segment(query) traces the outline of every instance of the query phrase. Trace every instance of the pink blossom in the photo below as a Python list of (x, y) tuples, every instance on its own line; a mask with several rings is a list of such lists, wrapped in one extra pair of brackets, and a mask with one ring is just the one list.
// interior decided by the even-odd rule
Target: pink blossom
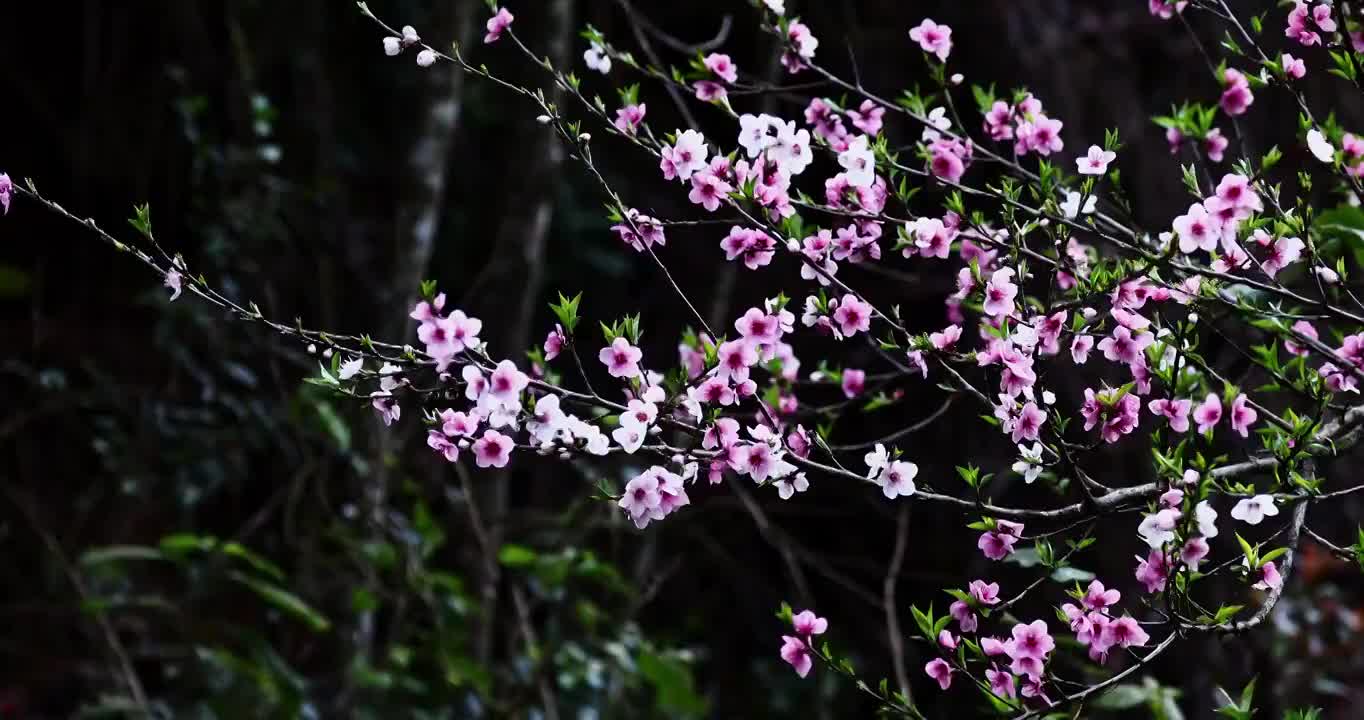
[(1178, 129), (1171, 127), (1166, 130), (1165, 136), (1171, 155), (1177, 155), (1184, 140), (1184, 136)]
[(882, 487), (883, 494), (889, 499), (912, 496), (916, 491), (916, 487), (913, 481), (919, 471), (917, 465), (911, 462), (903, 461), (893, 461), (875, 480), (876, 484)]
[(1248, 437), (1249, 427), (1257, 419), (1258, 415), (1256, 411), (1247, 405), (1248, 399), (1243, 392), (1233, 400), (1230, 410), (1230, 420), (1233, 430), (1243, 437)]
[(813, 666), (810, 649), (806, 642), (800, 638), (791, 636), (781, 636), (784, 643), (780, 650), (780, 657), (793, 667), (798, 675), (802, 678), (807, 676)]
[(662, 225), (655, 219), (640, 213), (634, 207), (626, 211), (625, 221), (612, 226), (610, 230), (616, 233), (622, 241), (631, 247), (637, 252), (641, 252), (655, 244), (662, 246), (666, 245), (666, 237)]
[(0, 173), (0, 208), (3, 208), (3, 214), (7, 215), (10, 206), (13, 189), (13, 185), (10, 176), (4, 173)]
[(794, 615), (792, 619), (794, 629), (797, 634), (807, 638), (814, 635), (822, 634), (827, 630), (828, 624), (827, 619), (817, 616), (812, 610), (805, 610)]
[(765, 233), (761, 231), (734, 226), (720, 244), (726, 255), (726, 261), (741, 258), (746, 267), (753, 269), (769, 264), (775, 253), (776, 242)]
[(759, 356), (757, 350), (749, 343), (739, 340), (722, 343), (717, 350), (718, 365), (717, 370), (717, 377), (721, 379), (740, 383), (748, 379), (750, 368), (759, 362)]
[(1119, 399), (1116, 391), (1108, 390), (1099, 395), (1088, 387), (1085, 391), (1085, 399), (1081, 409), (1082, 416), (1085, 420), (1085, 429), (1089, 430), (1097, 425), (1101, 425), (1101, 437), (1108, 443), (1116, 442), (1121, 436), (1131, 433), (1137, 426), (1139, 420), (1140, 402), (1136, 396), (1130, 393), (1123, 394)]
[(1010, 437), (1015, 444), (1024, 441), (1035, 441), (1039, 439), (1041, 428), (1046, 419), (1045, 413), (1041, 411), (1035, 403), (1029, 401), (1023, 407), (1014, 421)]
[(1148, 594), (1163, 591), (1166, 586), (1167, 577), (1170, 570), (1170, 559), (1158, 548), (1153, 548), (1146, 559), (1140, 559), (1135, 574), (1136, 579), (1144, 585)]
[(843, 371), (842, 384), (842, 390), (845, 396), (850, 399), (859, 395), (863, 392), (865, 384), (865, 371), (854, 369), (846, 369)]
[(712, 53), (703, 59), (703, 64), (705, 68), (731, 85), (737, 81), (737, 67), (732, 61), (729, 55), (716, 53)]
[(727, 100), (727, 90), (723, 85), (717, 82), (708, 80), (701, 80), (695, 82), (693, 86), (695, 98), (703, 102), (715, 102)]
[(1011, 315), (1015, 310), (1014, 301), (1019, 289), (1013, 282), (1014, 271), (1010, 268), (1001, 268), (993, 273), (985, 288), (985, 298), (983, 309), (987, 315), (994, 317)]
[(977, 602), (984, 605), (996, 605), (999, 601), (999, 587), (998, 583), (987, 583), (982, 580), (973, 580), (968, 585), (968, 591), (971, 597)]
[(983, 533), (978, 540), (977, 546), (987, 558), (998, 561), (1003, 559), (1013, 552), (1014, 546), (1021, 536), (1023, 531), (1023, 524), (1002, 520), (995, 520), (996, 529)]
[(640, 528), (644, 527), (654, 514), (661, 516), (658, 512), (662, 502), (659, 479), (656, 473), (645, 472), (629, 481), (618, 504)]
[(427, 443), (430, 448), (441, 454), (449, 462), (457, 462), (459, 454), (459, 449), (458, 445), (452, 442), (443, 434), (439, 431), (435, 430), (428, 431)]
[(843, 336), (852, 336), (859, 332), (869, 331), (872, 312), (871, 306), (853, 294), (847, 294), (840, 300), (838, 308), (833, 312), (833, 318)]
[(995, 101), (985, 115), (984, 124), (984, 129), (991, 139), (998, 141), (1013, 139), (1014, 131), (1011, 122), (1014, 110), (1005, 101)]
[(1269, 255), (1262, 261), (1261, 266), (1265, 273), (1271, 277), (1275, 277), (1279, 271), (1299, 260), (1303, 249), (1305, 245), (1301, 239), (1294, 237), (1285, 237), (1276, 240)]
[(487, 395), (498, 402), (504, 407), (513, 408), (519, 405), (519, 394), (529, 385), (529, 378), (517, 368), (511, 360), (503, 360), (495, 367), (488, 380)]
[(924, 257), (948, 258), (951, 250), (951, 243), (957, 234), (956, 230), (946, 227), (942, 220), (935, 218), (919, 218), (911, 224), (907, 224), (906, 229), (911, 230), (915, 238), (914, 244)]
[(1176, 2), (1172, 0), (1148, 0), (1148, 7), (1150, 14), (1163, 20), (1167, 20), (1173, 17), (1177, 13), (1182, 13), (1187, 4), (1187, 0), (1179, 0)]
[(1260, 212), (1263, 208), (1263, 204), (1258, 194), (1252, 185), (1250, 178), (1240, 174), (1225, 174), (1220, 181), (1215, 191), (1216, 197), (1236, 208), (1253, 212)]
[(717, 210), (722, 202), (733, 189), (733, 187), (720, 178), (708, 171), (702, 171), (691, 175), (692, 189), (689, 195), (689, 199), (692, 203), (701, 205), (708, 211), (713, 212)]
[(495, 14), (486, 23), (486, 33), (484, 39), (485, 44), (489, 44), (497, 41), (505, 30), (510, 27), (515, 17), (505, 8), (499, 8)]
[(1099, 350), (1103, 352), (1105, 358), (1111, 361), (1129, 364), (1139, 363), (1144, 360), (1144, 351), (1154, 340), (1154, 336), (1150, 333), (1139, 333), (1134, 337), (1128, 327), (1118, 326), (1110, 337), (1106, 337), (1098, 343)]
[[(177, 269), (170, 269), (164, 275), (163, 286), (172, 291), (169, 299), (172, 303), (182, 294), (182, 275)], [(0, 193), (0, 197), (7, 210), (8, 202), (8, 193)]]
[(813, 58), (819, 43), (805, 24), (793, 20), (788, 26), (787, 37), (791, 49), (784, 51), (780, 61), (792, 75), (806, 67), (804, 62)]
[(956, 325), (949, 325), (940, 332), (936, 332), (930, 333), (929, 338), (930, 343), (936, 350), (945, 351), (953, 348), (961, 337), (962, 330), (960, 326)]
[(885, 110), (868, 98), (862, 102), (858, 109), (847, 109), (846, 113), (855, 127), (870, 136), (878, 135), (882, 127), (882, 120)]
[(481, 421), (481, 417), (478, 412), (458, 412), (451, 409), (447, 409), (440, 412), (438, 416), (441, 422), (441, 432), (448, 437), (472, 437)]
[(1109, 647), (1117, 646), (1124, 647), (1143, 647), (1149, 639), (1149, 635), (1143, 630), (1136, 620), (1129, 615), (1125, 615), (1121, 618), (1115, 619), (1106, 625), (1103, 632), (1103, 644)]
[(1006, 655), (1006, 650), (1005, 643), (997, 638), (993, 637), (983, 637), (981, 640), (981, 648), (985, 655), (991, 657), (996, 657)]
[(1290, 54), (1284, 53), (1281, 58), (1281, 65), (1286, 75), (1294, 79), (1299, 79), (1304, 78), (1307, 72), (1305, 62), (1301, 59), (1296, 58)]
[(1332, 363), (1325, 363), (1318, 369), (1318, 373), (1325, 379), (1327, 389), (1334, 393), (1345, 392), (1358, 392), (1357, 385), (1357, 380), (1353, 375), (1342, 371)]
[(1338, 26), (1331, 14), (1331, 3), (1324, 3), (1309, 7), (1304, 1), (1298, 0), (1288, 17), (1285, 36), (1298, 41), (1301, 45), (1308, 46), (1320, 44), (1321, 38), (1317, 31), (1328, 33), (1334, 33)]
[(1116, 157), (1116, 153), (1104, 149), (1096, 145), (1091, 145), (1085, 157), (1077, 158), (1076, 163), (1078, 167), (1078, 172), (1083, 175), (1102, 175), (1106, 173), (1108, 166)]
[(948, 26), (939, 24), (930, 19), (924, 19), (919, 26), (912, 28), (909, 32), (910, 39), (918, 44), (925, 53), (937, 56), (940, 61), (946, 61), (952, 49), (951, 35), (953, 30)]
[(609, 346), (601, 349), (598, 356), (600, 361), (606, 366), (610, 375), (619, 378), (631, 378), (641, 375), (638, 363), (642, 358), (642, 352), (630, 344), (629, 340), (624, 337), (616, 337)]
[(1090, 583), (1081, 603), (1089, 610), (1102, 610), (1107, 607), (1115, 605), (1119, 602), (1121, 595), (1117, 589), (1106, 589), (1102, 582), (1096, 579)]
[(689, 129), (678, 133), (675, 144), (671, 146), (664, 146), (661, 152), (663, 159), (661, 165), (665, 179), (674, 179), (689, 180), (692, 174), (706, 168), (709, 151), (703, 135), (697, 131)]
[(949, 613), (958, 623), (959, 627), (962, 632), (973, 632), (977, 630), (978, 626), (978, 620), (971, 606), (965, 602), (958, 600), (952, 603), (949, 608)]
[(1260, 581), (1254, 584), (1255, 589), (1268, 590), (1277, 590), (1281, 588), (1283, 583), (1283, 579), (1274, 562), (1270, 561), (1265, 563), (1260, 569)]
[(562, 351), (567, 341), (567, 339), (560, 325), (556, 323), (555, 328), (547, 336), (543, 345), (544, 357), (547, 362), (556, 358)]
[(948, 690), (951, 684), (953, 670), (949, 664), (941, 658), (935, 658), (927, 663), (924, 667), (926, 674), (936, 682), (943, 691)]
[(1073, 339), (1070, 350), (1074, 362), (1081, 365), (1086, 363), (1090, 352), (1094, 345), (1094, 341), (1093, 336), (1078, 334)]
[(1231, 116), (1238, 116), (1245, 113), (1254, 100), (1248, 81), (1243, 74), (1232, 68), (1227, 68), (1223, 74), (1224, 89), (1219, 102), (1224, 112)]
[(511, 438), (492, 429), (488, 429), (473, 445), (476, 465), (481, 468), (494, 467), (499, 468), (504, 467), (508, 464), (514, 443)]
[(1203, 402), (1193, 412), (1193, 420), (1198, 424), (1198, 433), (1204, 433), (1209, 431), (1221, 420), (1223, 409), (1220, 398), (1214, 393), (1209, 393)]
[(986, 670), (986, 676), (992, 693), (998, 697), (1012, 700), (1016, 698), (1016, 689), (1014, 676), (1007, 671), (999, 670), (993, 666)]
[(966, 167), (960, 154), (952, 150), (950, 146), (935, 142), (930, 149), (929, 171), (935, 176), (953, 183), (959, 182), (965, 172)]
[(938, 644), (942, 647), (949, 651), (955, 650), (958, 643), (957, 639), (948, 629), (944, 629), (938, 633)]
[(1249, 498), (1241, 498), (1233, 508), (1230, 514), (1233, 519), (1239, 520), (1251, 525), (1258, 525), (1267, 517), (1277, 516), (1279, 512), (1273, 495), (1265, 494), (1260, 494)]
[(646, 115), (647, 107), (645, 103), (623, 106), (616, 110), (616, 116), (613, 124), (619, 131), (628, 135), (635, 135)]
[(1058, 152), (1063, 149), (1064, 144), (1060, 136), (1063, 125), (1061, 121), (1042, 116), (1037, 116), (1030, 122), (1020, 123), (1015, 133), (1024, 149), (1020, 154), (1032, 151), (1043, 156), (1048, 156), (1053, 152)]
[(1169, 421), (1169, 426), (1173, 431), (1183, 433), (1189, 429), (1189, 416), (1193, 402), (1188, 399), (1162, 399), (1151, 400), (1147, 407), (1153, 414), (1166, 417)]
[(1216, 249), (1221, 233), (1220, 223), (1208, 211), (1203, 203), (1196, 203), (1190, 206), (1187, 213), (1176, 218), (1173, 223), (1173, 228), (1179, 239), (1179, 250), (1187, 255), (1200, 249), (1211, 252)]
[(1211, 162), (1222, 162), (1224, 158), (1224, 153), (1229, 144), (1229, 140), (1224, 136), (1218, 128), (1214, 128), (1202, 139), (1202, 145), (1204, 153)]
[(1206, 539), (1201, 536), (1196, 536), (1189, 539), (1180, 550), (1180, 560), (1191, 570), (1196, 572), (1201, 562), (1210, 552), (1210, 548)]
[(732, 418), (723, 417), (716, 420), (715, 424), (707, 428), (703, 436), (702, 447), (706, 449), (728, 448), (738, 442), (739, 432), (739, 422)]
[[(1312, 340), (1318, 340), (1319, 336), (1314, 326), (1309, 322), (1305, 320), (1298, 320), (1291, 326), (1291, 330), (1299, 335)], [(1289, 339), (1285, 339), (1284, 344), (1285, 350), (1294, 355), (1301, 356), (1306, 356), (1311, 353), (1306, 347), (1302, 347), (1293, 340)]]

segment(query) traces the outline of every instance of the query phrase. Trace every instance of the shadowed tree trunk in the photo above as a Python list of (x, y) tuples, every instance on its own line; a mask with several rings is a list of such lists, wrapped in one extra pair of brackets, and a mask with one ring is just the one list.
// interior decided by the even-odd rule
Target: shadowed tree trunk
[[(451, 64), (443, 63), (423, 73), (425, 106), (417, 124), (419, 129), (406, 162), (407, 185), (399, 197), (392, 254), (394, 261), (390, 282), (377, 288), (378, 326), (384, 328), (384, 338), (407, 338), (410, 321), (407, 314), (418, 299), (435, 247), (445, 203), (445, 193), (452, 149), (462, 114), (466, 76)], [(373, 535), (382, 538), (391, 480), (389, 457), (410, 440), (412, 423), (374, 434), (372, 474), (365, 480), (362, 499)], [(453, 0), (438, 4), (429, 24), (429, 34), (434, 37), (453, 37), (464, 46), (474, 37), (476, 3)], [(375, 611), (367, 611), (358, 616), (352, 637), (358, 656), (368, 656), (376, 638)], [(372, 576), (367, 583), (378, 591), (381, 580)]]
[[(563, 155), (561, 143), (552, 131), (534, 122), (530, 114), (522, 113), (519, 118), (520, 131), (524, 138), (522, 156), (505, 166), (514, 176), (503, 186), (515, 188), (506, 198), (509, 208), (497, 234), (494, 256), (479, 281), (485, 295), (495, 300), (484, 317), (494, 320), (485, 324), (485, 334), (499, 357), (517, 357), (533, 342), (533, 324), (541, 297), (545, 263), (545, 250), (554, 213)], [(488, 538), (479, 590), (484, 614), (475, 643), (475, 656), (485, 663), (494, 656), (501, 575), (496, 555), (504, 537), (505, 520), (510, 503), (510, 473), (504, 470), (476, 478), (485, 490), (476, 494), (488, 524)], [(543, 11), (545, 33), (536, 52), (542, 51), (559, 68), (568, 67), (571, 59), (575, 8), (575, 0), (553, 0)], [(555, 91), (549, 100), (560, 103), (562, 94)], [(552, 706), (546, 708), (547, 717), (555, 714)]]

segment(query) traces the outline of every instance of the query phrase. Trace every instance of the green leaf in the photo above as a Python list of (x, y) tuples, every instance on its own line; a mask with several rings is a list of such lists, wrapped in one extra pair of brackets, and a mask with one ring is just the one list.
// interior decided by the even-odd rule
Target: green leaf
[(145, 546), (121, 545), (92, 549), (82, 554), (79, 561), (81, 565), (93, 566), (130, 560), (144, 561), (149, 560), (165, 560), (165, 556), (159, 549)]
[(640, 672), (655, 688), (657, 695), (657, 705), (664, 715), (675, 717), (680, 715), (693, 716), (703, 716), (707, 711), (707, 702), (697, 693), (693, 675), (688, 665), (675, 655), (658, 653), (646, 650), (640, 653), (638, 663)]
[(1093, 707), (1108, 710), (1128, 710), (1142, 705), (1147, 702), (1150, 694), (1148, 689), (1140, 685), (1124, 683), (1115, 686), (1096, 699), (1093, 703)]
[(500, 563), (508, 567), (524, 567), (532, 564), (538, 559), (538, 554), (532, 549), (521, 545), (507, 544), (500, 549), (498, 556)]
[(330, 621), (293, 593), (272, 583), (233, 570), (229, 575), (233, 580), (247, 587), (268, 603), (303, 622), (311, 629), (317, 632), (325, 632), (331, 627)]

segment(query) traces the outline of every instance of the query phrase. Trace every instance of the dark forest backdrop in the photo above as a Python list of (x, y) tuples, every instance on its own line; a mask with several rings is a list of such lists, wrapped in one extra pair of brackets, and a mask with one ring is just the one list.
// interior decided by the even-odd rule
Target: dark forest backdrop
[[(563, 717), (863, 717), (856, 691), (825, 674), (802, 684), (777, 657), (780, 601), (819, 606), (869, 675), (889, 675), (882, 585), (897, 522), (909, 524), (911, 561), (899, 576), (899, 604), (947, 604), (940, 587), (985, 566), (959, 516), (921, 506), (903, 513), (830, 481), (787, 504), (734, 483), (696, 491), (690, 511), (641, 534), (590, 493), (595, 471), (523, 457), (510, 471), (460, 475), (425, 449), (413, 422), (387, 432), (363, 404), (342, 402), (300, 382), (318, 360), (296, 345), (226, 320), (190, 297), (169, 305), (158, 279), (69, 224), (21, 202), (0, 225), (0, 546), (7, 572), (0, 590), (0, 718), (67, 717), (81, 708), (119, 715), (142, 706), (183, 717), (537, 717), (551, 693)], [(582, 292), (589, 322), (637, 309), (653, 326), (680, 332), (688, 321), (652, 267), (610, 235), (601, 200), (525, 104), (485, 83), (382, 54), (377, 31), (348, 0), (215, 0), (12, 2), (0, 6), (0, 171), (27, 178), (75, 213), (122, 233), (134, 203), (149, 202), (160, 239), (233, 295), (307, 325), (413, 342), (408, 311), (422, 279), (437, 279), (456, 305), (485, 320), (484, 338), (508, 354), (544, 339), (553, 292)], [(923, 70), (904, 33), (926, 15), (955, 28), (954, 66), (972, 81), (1029, 86), (1065, 124), (1076, 146), (1115, 125), (1127, 143), (1122, 172), (1142, 220), (1159, 226), (1183, 209), (1177, 167), (1149, 116), (1216, 89), (1184, 32), (1150, 17), (1143, 2), (1043, 0), (787, 2), (816, 31), (826, 62), (893, 94)], [(1230, 651), (1208, 636), (1144, 674), (1177, 693), (1186, 718), (1211, 718), (1217, 681), (1236, 687), (1257, 674), (1266, 716), (1311, 701), (1346, 719), (1361, 698), (1360, 586), (1310, 546), (1277, 624)], [(723, 32), (723, 47), (746, 72), (775, 67), (775, 46), (744, 2), (634, 2), (634, 10), (674, 37), (699, 44)], [(518, 33), (581, 73), (584, 24), (597, 26), (621, 48), (638, 47), (622, 3), (611, 0), (515, 2)], [(718, 234), (705, 227), (671, 230), (667, 253), (684, 286), (717, 321), (777, 290), (718, 261)], [(975, 411), (962, 402), (907, 442), (925, 474), (946, 474), (966, 456), (982, 466), (1008, 465), (1014, 449), (1000, 437), (974, 438), (953, 431)], [(371, 0), (378, 15), (417, 27), (428, 41), (477, 41), (487, 12), (481, 0)], [(664, 187), (648, 157), (602, 150), (599, 159), (637, 205), (669, 218), (682, 197)], [(941, 327), (948, 276), (865, 276), (898, 296), (913, 330)], [(864, 437), (940, 408), (947, 395), (930, 382), (907, 383), (913, 403), (857, 421)], [(1139, 443), (1111, 452), (1109, 486), (1137, 483), (1149, 461)], [(1137, 683), (1126, 689), (1127, 717), (1151, 717), (1172, 694)], [(529, 77), (532, 71), (508, 47), (476, 45), (471, 57)], [(641, 91), (657, 127), (675, 110), (658, 86)], [(1293, 149), (1290, 135), (1250, 124), (1250, 142)], [(646, 355), (672, 356), (676, 336), (645, 336)], [(790, 117), (803, 108), (794, 97), (757, 100)], [(735, 132), (721, 114), (697, 117), (719, 137)], [(1088, 570), (1129, 577), (1129, 558), (1108, 552), (1115, 566)], [(930, 717), (956, 717), (922, 688)], [(1359, 120), (1358, 96), (1336, 106)], [(646, 35), (674, 63), (687, 58)], [(909, 668), (930, 657), (911, 644)]]

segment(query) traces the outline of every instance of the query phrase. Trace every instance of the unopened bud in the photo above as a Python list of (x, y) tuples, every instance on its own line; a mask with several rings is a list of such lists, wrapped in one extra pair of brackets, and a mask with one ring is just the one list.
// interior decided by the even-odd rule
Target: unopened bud
[(409, 25), (402, 28), (402, 41), (408, 45), (420, 42), (420, 38), (415, 30), (412, 26)]
[(418, 53), (416, 60), (418, 65), (421, 67), (428, 67), (434, 64), (437, 58), (435, 53), (432, 50), (426, 49)]
[(549, 115), (542, 114), (536, 117), (536, 121), (542, 125), (546, 125), (550, 123), (552, 119)]
[(331, 348), (327, 348), (322, 351), (322, 356), (329, 359), (333, 356), (333, 351)]
[(950, 78), (951, 84), (956, 85), (960, 85), (964, 80), (964, 75), (960, 73), (954, 73)]
[(800, 249), (800, 245), (798, 241), (794, 238), (789, 238), (786, 243), (787, 250), (791, 252), (798, 252)]
[(387, 56), (396, 56), (402, 51), (403, 47), (401, 39), (396, 37), (385, 37), (383, 40), (383, 48)]
[(307, 352), (310, 354), (315, 354), (317, 351), (316, 345), (310, 343), (307, 347)]
[(591, 134), (584, 132), (579, 135), (578, 138), (580, 141), (586, 143), (591, 141)]

